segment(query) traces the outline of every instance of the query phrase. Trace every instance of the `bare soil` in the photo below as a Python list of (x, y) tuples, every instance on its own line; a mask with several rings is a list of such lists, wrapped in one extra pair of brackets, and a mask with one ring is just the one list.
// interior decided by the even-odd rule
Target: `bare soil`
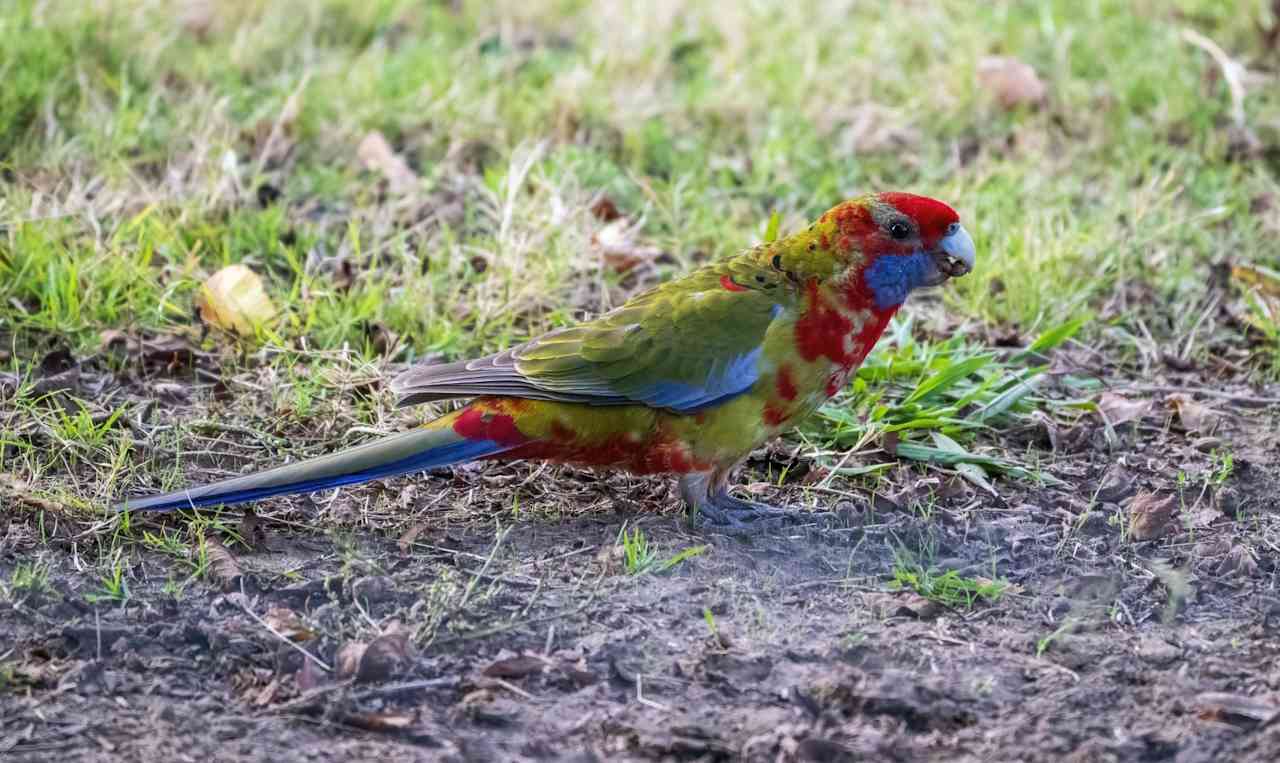
[[(248, 522), (237, 511), (198, 531), (183, 517), (135, 517), (129, 529), (85, 523), (10, 496), (0, 533), (0, 581), (37, 559), (49, 566), (48, 586), (12, 587), (0, 603), (0, 757), (9, 760), (572, 760), (576, 761), (1109, 760), (1179, 761), (1274, 760), (1280, 745), (1280, 627), (1277, 407), (1223, 397), (1220, 384), (1211, 396), (1190, 393), (1222, 417), (1210, 440), (1182, 430), (1159, 390), (1130, 396), (1154, 402), (1142, 416), (1112, 429), (1091, 418), (1070, 431), (1005, 433), (1003, 447), (1037, 457), (1065, 488), (1000, 480), (994, 496), (938, 472), (904, 467), (879, 485), (877, 499), (856, 484), (813, 490), (813, 471), (778, 489), (756, 482), (783, 450), (763, 451), (745, 470), (750, 489), (774, 501), (838, 507), (839, 522), (743, 539), (689, 528), (664, 482), (524, 465), (472, 465), (429, 476), (262, 504)], [(1011, 584), (998, 600), (948, 607), (890, 585), (902, 560)], [(617, 539), (623, 525), (641, 528), (660, 559), (705, 543), (706, 550), (665, 571), (628, 575)], [(126, 601), (103, 600), (103, 556), (122, 546)], [(220, 449), (244, 456), (263, 448), (248, 432), (220, 433)], [(1209, 450), (1226, 445), (1235, 456), (1229, 476), (1217, 482)], [(175, 537), (187, 556), (136, 540), (145, 533)], [(1139, 514), (1172, 496), (1167, 524)], [(190, 579), (202, 538), (207, 572)], [(223, 473), (192, 462), (191, 479)]]

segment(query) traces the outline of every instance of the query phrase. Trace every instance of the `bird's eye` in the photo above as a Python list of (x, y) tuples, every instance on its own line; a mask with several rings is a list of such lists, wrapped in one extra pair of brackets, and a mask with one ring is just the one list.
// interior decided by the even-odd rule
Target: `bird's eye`
[(959, 222), (954, 222), (949, 224), (946, 230), (946, 234), (944, 234), (948, 236), (953, 235), (959, 230), (960, 226)]
[(892, 238), (896, 240), (905, 240), (911, 235), (910, 225), (900, 220), (890, 223), (888, 230)]

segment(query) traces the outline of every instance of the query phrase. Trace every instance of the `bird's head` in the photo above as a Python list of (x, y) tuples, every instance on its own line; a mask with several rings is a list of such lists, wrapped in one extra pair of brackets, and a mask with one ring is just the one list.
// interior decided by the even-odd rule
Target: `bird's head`
[(894, 310), (903, 303), (910, 292), (918, 287), (939, 285), (952, 277), (963, 276), (975, 267), (976, 253), (972, 238), (960, 223), (958, 214), (949, 205), (931, 198), (906, 193), (888, 192), (863, 197), (842, 203), (824, 214), (814, 227), (814, 232), (826, 239), (827, 249), (836, 261), (836, 278), (850, 298), (882, 310)]

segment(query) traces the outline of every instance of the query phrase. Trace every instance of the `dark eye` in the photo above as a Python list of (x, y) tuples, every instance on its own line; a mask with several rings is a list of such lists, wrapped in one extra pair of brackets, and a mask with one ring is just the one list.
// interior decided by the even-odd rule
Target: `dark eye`
[(954, 222), (949, 224), (946, 230), (946, 234), (944, 234), (948, 236), (953, 235), (959, 230), (960, 226), (959, 222)]
[(890, 223), (888, 230), (892, 238), (896, 240), (904, 240), (910, 237), (911, 233), (910, 226), (902, 220), (897, 220)]

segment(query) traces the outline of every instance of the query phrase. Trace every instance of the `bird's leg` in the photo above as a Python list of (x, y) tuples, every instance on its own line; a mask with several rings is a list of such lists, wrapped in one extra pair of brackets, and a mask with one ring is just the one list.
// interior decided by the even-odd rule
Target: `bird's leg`
[(729, 494), (726, 479), (728, 470), (708, 473), (695, 473), (682, 476), (679, 484), (682, 496), (688, 506), (692, 520), (712, 528), (740, 532), (753, 532), (774, 529), (790, 524), (810, 523), (830, 515), (822, 512), (812, 512), (791, 508), (781, 508), (764, 503), (737, 498)]

